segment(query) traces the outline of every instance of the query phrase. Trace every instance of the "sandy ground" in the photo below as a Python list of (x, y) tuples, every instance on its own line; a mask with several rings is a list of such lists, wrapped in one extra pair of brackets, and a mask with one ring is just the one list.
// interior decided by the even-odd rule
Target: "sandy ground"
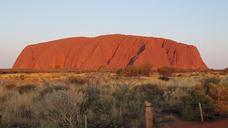
[(172, 124), (168, 126), (162, 127), (165, 128), (228, 128), (228, 119), (223, 119), (225, 120), (221, 120), (212, 122), (207, 122), (203, 124), (199, 123), (189, 122), (179, 121)]

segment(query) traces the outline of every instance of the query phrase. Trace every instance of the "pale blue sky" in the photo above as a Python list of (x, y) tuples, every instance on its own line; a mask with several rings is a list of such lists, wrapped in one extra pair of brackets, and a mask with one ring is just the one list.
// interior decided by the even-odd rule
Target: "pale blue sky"
[(116, 34), (114, 33), (129, 34), (148, 36), (163, 37), (190, 44), (196, 45), (200, 51), (205, 62), (211, 68), (221, 68), (228, 67), (228, 0), (60, 0), (32, 0), (0, 0), (0, 68), (8, 68), (12, 66), (18, 55), (26, 45), (61, 38), (79, 36), (95, 36), (103, 34)]

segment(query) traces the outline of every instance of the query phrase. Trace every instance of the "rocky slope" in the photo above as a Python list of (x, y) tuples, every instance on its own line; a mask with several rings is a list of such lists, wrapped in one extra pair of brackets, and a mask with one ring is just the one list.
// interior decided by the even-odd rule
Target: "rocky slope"
[(154, 69), (165, 66), (170, 66), (179, 68), (198, 69), (206, 69), (207, 67), (203, 61), (196, 47), (191, 45), (187, 45), (182, 43), (178, 43), (174, 41), (160, 38), (146, 37), (126, 35), (106, 35), (93, 38), (79, 37), (63, 39), (32, 45), (27, 46), (22, 52), (17, 59), (13, 67), (14, 68), (50, 69), (57, 68), (65, 68), (72, 69), (70, 68), (85, 70), (95, 70), (103, 68), (112, 69), (116, 69), (125, 67), (130, 65), (134, 65), (136, 66), (146, 64), (151, 64)]

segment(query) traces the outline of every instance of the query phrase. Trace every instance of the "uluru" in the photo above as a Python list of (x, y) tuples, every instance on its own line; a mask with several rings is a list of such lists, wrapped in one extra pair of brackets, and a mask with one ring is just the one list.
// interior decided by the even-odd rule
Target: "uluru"
[(54, 69), (59, 68), (87, 70), (98, 70), (102, 68), (109, 69), (117, 69), (122, 68), (133, 65), (138, 66), (146, 64), (150, 64), (155, 70), (161, 67), (172, 67), (186, 69), (207, 69), (206, 65), (203, 61), (201, 57), (199, 52), (195, 46), (177, 42), (172, 40), (160, 38), (116, 34), (111, 35), (106, 35), (95, 37), (80, 37), (68, 38), (45, 42), (27, 46), (21, 53), (13, 66), (14, 69)]

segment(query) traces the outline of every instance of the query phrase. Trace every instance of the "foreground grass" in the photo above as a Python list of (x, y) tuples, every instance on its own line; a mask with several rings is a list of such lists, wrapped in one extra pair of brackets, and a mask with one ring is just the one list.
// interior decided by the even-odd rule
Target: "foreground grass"
[(186, 120), (194, 120), (198, 121), (200, 118), (197, 104), (200, 102), (203, 107), (206, 120), (214, 120), (227, 117), (228, 111), (228, 96), (227, 76), (216, 76), (197, 74), (192, 74), (188, 76), (181, 75), (183, 76), (173, 77), (168, 81), (159, 80), (159, 76), (141, 77), (126, 77), (118, 76), (114, 74), (106, 73), (74, 74), (67, 73), (63, 74), (54, 73), (48, 74), (22, 74), (0, 75), (0, 114), (2, 117), (2, 122), (1, 127), (46, 128), (84, 128), (85, 115), (88, 119), (88, 124), (89, 128), (139, 128), (144, 127), (144, 101), (147, 100), (153, 104), (154, 112), (154, 122), (156, 127), (160, 127), (169, 122), (174, 121), (178, 118)]

